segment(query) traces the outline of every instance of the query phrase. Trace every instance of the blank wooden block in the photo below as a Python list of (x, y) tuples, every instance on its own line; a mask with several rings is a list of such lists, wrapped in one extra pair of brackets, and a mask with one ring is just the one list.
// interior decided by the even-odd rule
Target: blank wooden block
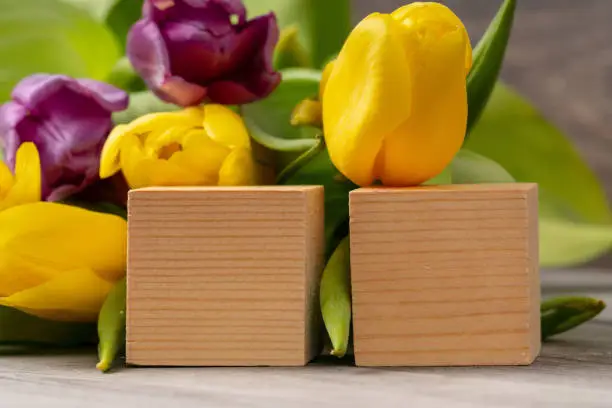
[(319, 327), (318, 292), (324, 246), (323, 225), (323, 187), (273, 187), (213, 188), (153, 188), (131, 191), (129, 197), (127, 296), (127, 363), (154, 366), (304, 366), (316, 353)]
[(538, 231), (537, 186), (533, 184), (502, 184), (498, 185), (465, 185), (405, 188), (364, 188), (353, 191), (350, 198), (351, 261), (355, 354), (357, 364), (361, 366), (454, 366), (477, 365), (527, 365), (533, 362), (540, 350), (540, 296), (538, 262)]

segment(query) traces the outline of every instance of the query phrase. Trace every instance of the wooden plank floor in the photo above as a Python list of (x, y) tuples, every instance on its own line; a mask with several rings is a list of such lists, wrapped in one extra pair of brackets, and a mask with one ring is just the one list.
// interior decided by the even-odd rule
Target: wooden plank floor
[[(546, 344), (538, 361), (531, 367), (445, 368), (357, 368), (346, 365), (333, 365), (323, 360), (304, 368), (137, 368), (123, 369), (107, 376), (94, 371), (95, 356), (88, 352), (75, 352), (58, 355), (0, 356), (0, 407), (15, 407), (82, 408), (133, 407), (141, 405), (150, 408), (252, 407), (273, 408), (313, 407), (326, 408), (386, 406), (391, 407), (538, 407), (612, 407), (612, 313), (608, 312), (597, 320)], [(545, 296), (568, 292), (592, 294), (612, 300), (612, 275), (608, 270), (586, 270), (545, 272), (543, 280)]]

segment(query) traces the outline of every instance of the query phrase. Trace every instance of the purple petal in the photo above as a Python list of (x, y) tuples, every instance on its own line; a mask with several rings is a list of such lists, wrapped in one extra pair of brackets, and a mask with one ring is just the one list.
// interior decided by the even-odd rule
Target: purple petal
[(145, 20), (141, 20), (134, 25), (128, 34), (127, 51), (130, 60), (135, 69), (141, 76), (156, 95), (165, 101), (177, 104), (181, 106), (187, 106), (200, 103), (206, 97), (206, 88), (187, 81), (178, 76), (173, 76), (170, 71), (168, 55), (165, 43), (155, 23)]
[(81, 92), (85, 92), (92, 97), (104, 108), (110, 112), (116, 112), (124, 110), (128, 107), (129, 97), (127, 93), (109, 84), (91, 79), (77, 79), (76, 82), (81, 86), (75, 89)]
[(155, 94), (163, 100), (184, 107), (197, 105), (203, 102), (207, 95), (207, 89), (195, 84), (186, 81), (179, 77), (174, 76), (167, 79), (165, 83), (158, 89), (154, 90)]
[(154, 22), (143, 19), (134, 24), (128, 33), (127, 44), (127, 54), (132, 65), (139, 74), (152, 89), (158, 88), (165, 83), (166, 79), (171, 76), (168, 54), (164, 40), (158, 28)]
[[(204, 21), (209, 22), (209, 29), (216, 34), (222, 34), (226, 31), (231, 19), (232, 14), (238, 16), (238, 23), (241, 24), (246, 21), (246, 9), (240, 0), (146, 0), (143, 7), (143, 17), (154, 21), (160, 23), (167, 21), (189, 21), (193, 23)], [(211, 20), (215, 21), (220, 24), (211, 24)], [(219, 28), (223, 32), (218, 32)]]
[(43, 185), (43, 198), (64, 198), (68, 194), (81, 190), (96, 180), (99, 166), (99, 156), (104, 142), (112, 126), (111, 112), (127, 108), (128, 98), (126, 93), (110, 85), (87, 79), (75, 79), (61, 75), (37, 74), (22, 80), (12, 92), (13, 100), (0, 108), (0, 131), (2, 143), (6, 150), (7, 162), (14, 166), (14, 157), (19, 146), (24, 142), (35, 142), (40, 155)]
[(212, 101), (224, 104), (246, 104), (269, 95), (281, 81), (281, 74), (274, 71), (272, 60), (274, 48), (278, 40), (279, 33), (275, 15), (271, 12), (270, 14), (256, 18), (248, 22), (241, 32), (237, 41), (243, 44), (251, 44), (251, 54), (246, 59), (247, 63), (242, 65), (240, 70), (232, 75), (230, 79), (219, 81), (210, 85), (208, 95)]
[(15, 129), (17, 125), (28, 113), (26, 109), (21, 105), (11, 101), (0, 106), (0, 143), (5, 154), (5, 161), (9, 166), (10, 168), (14, 169), (16, 152), (21, 143), (29, 140), (21, 140)]

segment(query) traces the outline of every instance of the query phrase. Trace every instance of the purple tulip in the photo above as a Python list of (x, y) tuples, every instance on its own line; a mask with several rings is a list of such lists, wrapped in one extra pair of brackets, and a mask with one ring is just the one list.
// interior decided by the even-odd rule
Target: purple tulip
[(279, 36), (276, 16), (272, 13), (246, 21), (246, 9), (240, 0), (145, 0), (142, 18), (132, 27), (128, 36), (127, 52), (132, 64), (148, 85), (161, 99), (182, 106), (197, 105), (206, 99), (219, 104), (245, 104), (265, 97), (271, 93), (282, 79), (272, 66), (272, 55)]
[(12, 92), (12, 101), (0, 106), (0, 144), (4, 149), (6, 163), (13, 168), (15, 164), (15, 154), (21, 143), (31, 141), (37, 146), (41, 159), (43, 188), (42, 195), (43, 199), (54, 201), (63, 199), (74, 193), (79, 192), (98, 179), (100, 153), (105, 140), (113, 126), (111, 113), (126, 109), (128, 102), (128, 94), (108, 84), (88, 79), (75, 79), (61, 75), (36, 74), (28, 77), (19, 82)]

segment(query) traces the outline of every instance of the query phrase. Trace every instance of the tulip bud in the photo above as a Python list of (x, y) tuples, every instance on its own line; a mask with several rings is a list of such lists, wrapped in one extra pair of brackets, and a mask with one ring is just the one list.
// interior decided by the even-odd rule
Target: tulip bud
[(451, 161), (462, 145), (466, 129), (467, 115), (466, 77), (471, 65), (471, 46), (465, 27), (456, 15), (446, 7), (438, 3), (412, 3), (397, 10), (391, 14), (372, 14), (358, 24), (348, 38), (336, 60), (326, 68), (322, 83), (323, 120), (325, 137), (332, 162), (349, 179), (359, 185), (368, 186), (379, 180), (385, 185), (402, 186), (418, 185), (439, 174)]
[(138, 188), (151, 186), (246, 185), (254, 184), (254, 168), (249, 135), (240, 115), (221, 105), (206, 105), (202, 107), (191, 107), (178, 112), (169, 112), (145, 115), (126, 125), (119, 125), (111, 133), (103, 149), (100, 170), (100, 178), (108, 178), (121, 170), (131, 188)]
[(247, 21), (245, 8), (239, 0), (146, 0), (143, 9), (143, 17), (132, 28), (128, 36), (127, 52), (132, 64), (148, 85), (161, 99), (182, 106), (190, 106), (199, 104), (206, 99), (220, 104), (245, 104), (264, 97), (271, 93), (280, 81), (280, 74), (274, 71), (272, 60), (274, 48), (279, 36), (276, 18), (273, 13)]
[(18, 148), (25, 142), (33, 142), (39, 150), (42, 172), (42, 198), (51, 201), (61, 200), (72, 194), (80, 191), (98, 179), (99, 157), (105, 139), (112, 127), (111, 113), (127, 108), (128, 98), (126, 93), (110, 85), (89, 79), (75, 79), (60, 75), (37, 74), (26, 78), (17, 84), (12, 93), (12, 101), (8, 102), (0, 107), (0, 143), (4, 148), (6, 161), (10, 168), (15, 168)]

